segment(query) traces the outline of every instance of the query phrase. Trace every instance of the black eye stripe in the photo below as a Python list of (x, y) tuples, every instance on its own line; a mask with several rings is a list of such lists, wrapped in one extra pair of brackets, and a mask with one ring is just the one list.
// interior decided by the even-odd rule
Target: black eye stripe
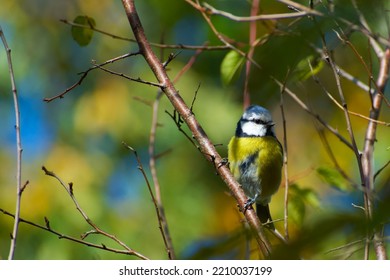
[(251, 121), (257, 124), (265, 124), (267, 123), (262, 120), (258, 119), (254, 119)]
[(244, 122), (252, 122), (258, 124), (263, 124), (265, 125), (269, 123), (270, 122), (263, 121), (265, 120), (257, 119), (244, 119)]
[(274, 124), (272, 120), (270, 121), (265, 121), (261, 119), (242, 119), (242, 122), (252, 122), (256, 124), (261, 124), (267, 126), (273, 126)]

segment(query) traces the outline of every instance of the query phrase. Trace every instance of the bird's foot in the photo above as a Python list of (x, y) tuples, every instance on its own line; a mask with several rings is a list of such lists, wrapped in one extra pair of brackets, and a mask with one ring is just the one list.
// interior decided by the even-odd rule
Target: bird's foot
[(229, 168), (229, 162), (227, 158), (222, 158), (222, 159), (218, 165), (217, 166), (218, 169), (223, 166), (228, 166)]
[(248, 198), (248, 199), (244, 205), (243, 213), (245, 214), (245, 212), (249, 209), (253, 209), (252, 206), (255, 202), (256, 204), (256, 200), (258, 196), (258, 194), (256, 194), (255, 197), (251, 198)]

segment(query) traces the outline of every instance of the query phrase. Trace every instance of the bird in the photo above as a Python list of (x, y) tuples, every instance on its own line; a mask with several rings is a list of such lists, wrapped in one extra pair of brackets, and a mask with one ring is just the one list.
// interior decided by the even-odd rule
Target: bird
[(245, 111), (237, 123), (235, 134), (228, 143), (228, 161), (230, 170), (235, 178), (241, 186), (248, 199), (245, 205), (245, 210), (256, 204), (256, 213), (261, 223), (266, 225), (270, 230), (275, 230), (269, 208), (269, 204), (273, 195), (278, 191), (282, 176), (283, 156), (283, 149), (275, 134), (274, 129), (275, 124), (269, 111), (258, 105), (251, 105)]

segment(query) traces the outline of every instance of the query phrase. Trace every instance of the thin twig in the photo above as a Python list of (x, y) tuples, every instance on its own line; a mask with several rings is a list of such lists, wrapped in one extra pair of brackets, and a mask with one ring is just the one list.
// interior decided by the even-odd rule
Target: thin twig
[(165, 214), (163, 213), (164, 209), (161, 207), (159, 207), (159, 204), (153, 192), (146, 174), (141, 161), (136, 150), (124, 142), (121, 143), (128, 149), (133, 152), (136, 158), (138, 164), (138, 168), (141, 172), (147, 185), (148, 190), (154, 204), (160, 231), (162, 236), (165, 247), (167, 250), (168, 255), (169, 259), (173, 259), (175, 258), (175, 254), (173, 249), (172, 242), (170, 239), (170, 235), (166, 235), (168, 229), (166, 222)]
[(371, 38), (388, 47), (390, 47), (390, 41), (385, 38), (377, 34), (372, 33), (363, 26), (360, 26), (355, 24), (344, 18), (340, 18), (331, 13), (332, 14), (325, 14), (307, 7), (303, 5), (290, 0), (277, 0), (277, 1), (285, 4), (289, 7), (293, 7), (297, 11), (302, 11), (310, 13), (314, 11), (315, 13), (316, 11), (316, 16), (325, 17), (323, 16), (333, 17), (334, 19), (339, 21), (345, 24), (352, 30), (361, 32), (363, 35), (370, 39)]
[[(353, 152), (354, 152), (360, 172), (362, 172), (361, 153), (358, 148), (356, 143), (356, 139), (354, 133), (347, 104), (345, 99), (343, 90), (342, 88), (338, 69), (328, 49), (326, 42), (325, 37), (321, 30), (319, 28), (319, 32), (321, 37), (322, 43), (324, 50), (324, 54), (332, 70), (336, 83), (337, 88), (340, 98), (345, 117), (347, 127), (347, 131), (348, 131)], [(315, 22), (317, 21), (313, 19)]]
[(163, 86), (157, 83), (143, 80), (139, 77), (137, 78), (133, 78), (129, 76), (122, 73), (119, 73), (109, 69), (103, 67), (99, 65), (96, 65), (98, 68), (105, 72), (121, 77), (127, 79), (131, 81), (136, 82), (143, 84), (160, 88), (164, 87)]
[(390, 159), (387, 163), (382, 166), (379, 170), (375, 172), (374, 177), (374, 181), (375, 181), (377, 176), (388, 166), (389, 166), (390, 162)]
[(357, 244), (365, 242), (366, 238), (354, 241), (351, 242), (334, 248), (330, 249), (325, 252), (324, 253), (324, 254), (328, 254), (336, 251), (343, 250), (346, 248), (353, 246)]
[[(312, 73), (312, 77), (316, 84), (318, 84), (323, 91), (327, 96), (336, 106), (342, 110), (344, 110), (344, 108), (332, 95), (325, 87), (320, 80), (314, 73), (313, 67), (312, 66), (310, 62), (309, 61), (309, 66), (311, 70)], [(359, 117), (366, 120), (376, 122), (376, 123), (381, 125), (390, 126), (390, 123), (385, 122), (383, 121), (375, 120), (358, 113), (351, 111), (348, 108), (348, 113), (355, 116)], [(336, 63), (335, 65), (338, 70), (339, 70), (337, 67)], [(340, 73), (340, 71), (337, 72)]]
[[(360, 10), (357, 4), (356, 0), (351, 0), (352, 4), (354, 7), (359, 17), (359, 20), (363, 27), (367, 29), (371, 34), (372, 32), (363, 14)], [(383, 50), (376, 40), (374, 38), (370, 37), (369, 40), (370, 43), (377, 56), (378, 59), (382, 58), (384, 53)]]
[[(156, 132), (158, 124), (158, 110), (160, 102), (162, 95), (162, 91), (158, 91), (156, 98), (153, 104), (153, 109), (151, 129), (149, 139), (149, 165), (156, 195), (156, 203), (160, 213), (159, 217), (161, 220), (161, 226), (166, 242), (166, 250), (167, 250), (169, 259), (176, 259), (176, 255), (174, 249), (171, 237), (165, 212), (163, 205), (160, 186), (157, 174), (156, 166), (156, 162), (158, 155), (156, 155), (155, 150)], [(189, 70), (195, 61), (197, 56), (203, 51), (198, 49), (195, 54), (191, 58), (187, 64), (182, 68), (174, 79), (175, 84), (185, 72)], [(163, 65), (166, 69), (167, 64), (177, 56), (170, 55), (167, 61)]]
[[(352, 75), (336, 63), (335, 65), (336, 65), (339, 71), (339, 75), (345, 79), (351, 82), (364, 91), (370, 94), (374, 94), (375, 90), (356, 77)], [(310, 43), (309, 42), (310, 47), (315, 51), (321, 56), (323, 61), (325, 61), (327, 66), (331, 66), (327, 63), (327, 58), (324, 56), (323, 49), (316, 46)]]
[(159, 105), (162, 95), (162, 91), (158, 91), (156, 98), (153, 104), (152, 124), (149, 139), (149, 166), (151, 173), (154, 187), (156, 195), (155, 198), (155, 205), (158, 210), (157, 214), (161, 230), (168, 255), (168, 259), (176, 259), (176, 256), (171, 237), (165, 212), (163, 205), (160, 186), (157, 174), (156, 166), (155, 145), (156, 133), (158, 121), (158, 111)]
[[(207, 3), (203, 3), (203, 7), (205, 8), (205, 12), (211, 15), (219, 15), (227, 18), (234, 21), (241, 22), (252, 22), (268, 20), (276, 20), (296, 18), (304, 17), (310, 15), (319, 15), (321, 14), (314, 10), (305, 11), (301, 11), (290, 13), (271, 14), (267, 14), (257, 15), (257, 13), (253, 14), (250, 14), (252, 15), (248, 17), (242, 16), (242, 17), (234, 15), (225, 11), (218, 10)], [(186, 0), (187, 4), (190, 0)]]
[[(229, 48), (225, 46), (224, 45), (218, 46), (211, 46), (206, 44), (204, 45), (197, 45), (175, 44), (168, 44), (154, 43), (150, 42), (151, 46), (156, 47), (163, 49), (172, 49), (195, 50), (201, 50), (214, 51), (225, 50)], [(60, 21), (71, 26), (79, 27), (92, 30), (94, 31), (119, 40), (130, 41), (128, 42), (136, 43), (135, 39), (125, 37), (113, 34), (103, 30), (95, 28), (94, 26), (90, 25), (76, 24), (78, 23), (71, 22), (65, 19), (61, 19)]]
[[(366, 84), (362, 81), (355, 77), (339, 66), (338, 67), (339, 71), (339, 75), (347, 80), (351, 81), (353, 83), (364, 91), (370, 94), (372, 94), (376, 91), (375, 90), (371, 88)], [(322, 50), (321, 51), (322, 53)]]
[[(312, 116), (322, 125), (333, 134), (343, 143), (348, 147), (348, 148), (353, 149), (353, 147), (351, 143), (344, 137), (339, 133), (337, 129), (334, 128), (330, 125), (319, 115), (311, 110), (298, 96), (287, 87), (285, 87), (285, 91), (301, 108)], [(276, 80), (274, 80), (279, 86), (283, 86), (284, 85), (280, 82)]]
[[(280, 105), (283, 124), (283, 155), (284, 175), (285, 179), (284, 180), (285, 184), (284, 201), (284, 236), (287, 241), (289, 240), (288, 214), (289, 188), (288, 164), (288, 160), (287, 129), (286, 120), (285, 116), (284, 107), (284, 100), (283, 96), (285, 91), (285, 83), (281, 89), (280, 98)], [(289, 73), (288, 73), (286, 79), (287, 82), (287, 78)]]
[(172, 119), (176, 125), (178, 129), (191, 143), (191, 144), (199, 150), (199, 147), (189, 135), (183, 130), (182, 125), (184, 122), (180, 114), (178, 114), (176, 110), (175, 108), (172, 114), (166, 110), (165, 111)]
[(114, 235), (108, 233), (99, 228), (88, 216), (86, 212), (82, 209), (77, 200), (74, 194), (73, 183), (66, 184), (64, 181), (53, 172), (48, 170), (46, 167), (42, 166), (42, 170), (44, 171), (45, 175), (50, 176), (56, 179), (67, 192), (77, 209), (84, 219), (93, 229), (93, 230), (87, 232), (82, 235), (82, 239), (84, 239), (91, 234), (100, 234), (109, 238), (117, 243), (128, 251), (131, 252), (135, 252), (132, 249)]
[[(108, 247), (105, 245), (101, 244), (97, 244), (85, 241), (85, 240), (77, 238), (67, 235), (61, 233), (51, 228), (50, 223), (47, 217), (44, 217), (45, 222), (45, 226), (43, 226), (25, 219), (21, 218), (19, 220), (20, 223), (24, 223), (40, 229), (51, 233), (57, 236), (58, 236), (59, 239), (63, 239), (67, 240), (94, 248), (100, 249), (102, 250), (120, 254), (128, 255), (132, 255), (144, 260), (148, 260), (148, 258), (141, 254), (133, 250), (119, 250), (114, 248)], [(0, 208), (0, 212), (1, 212), (5, 215), (12, 217), (15, 219), (15, 215), (7, 211)]]
[[(382, 95), (383, 100), (389, 105), (390, 104), (386, 97), (384, 95), (377, 86), (374, 79), (371, 68), (366, 64), (365, 60), (360, 54), (355, 47), (347, 38), (345, 35), (341, 35), (340, 33), (335, 31), (335, 32), (337, 36), (342, 42), (350, 47), (355, 55), (363, 66), (366, 71), (370, 83), (374, 83), (373, 84), (378, 93)], [(373, 95), (377, 92), (370, 90), (366, 91), (372, 94), (370, 95)]]
[[(322, 39), (324, 51), (325, 55), (333, 73), (340, 98), (344, 112), (345, 119), (347, 127), (347, 131), (348, 131), (352, 146), (352, 149), (354, 153), (358, 167), (359, 172), (362, 186), (365, 189), (364, 194), (366, 203), (365, 203), (367, 219), (371, 220), (371, 214), (370, 207), (368, 201), (371, 199), (366, 199), (369, 194), (366, 190), (367, 187), (363, 168), (362, 159), (362, 155), (357, 146), (356, 140), (354, 134), (347, 104), (345, 99), (343, 90), (341, 86), (341, 83), (337, 67), (334, 62), (333, 58), (331, 56), (326, 44), (325, 38), (321, 30), (319, 30)], [(368, 259), (369, 243), (366, 243), (365, 252), (365, 259)], [(367, 240), (370, 233), (367, 231)]]
[(323, 129), (316, 126), (317, 131), (319, 135), (321, 141), (325, 148), (325, 150), (328, 155), (333, 163), (334, 166), (341, 175), (356, 189), (359, 190), (361, 189), (359, 185), (350, 178), (346, 172), (342, 169), (337, 160), (336, 156), (335, 156), (333, 151), (325, 134)]
[(67, 93), (71, 91), (77, 87), (80, 86), (83, 81), (89, 73), (89, 72), (105, 65), (110, 64), (114, 62), (122, 59), (141, 54), (138, 52), (134, 52), (132, 53), (128, 53), (109, 60), (100, 64), (96, 64), (92, 67), (85, 71), (80, 73), (78, 73), (82, 75), (80, 79), (74, 84), (68, 88), (64, 91), (57, 95), (49, 98), (44, 98), (45, 103), (46, 102), (50, 102), (56, 99), (60, 98), (60, 99), (64, 97)]
[(197, 89), (195, 91), (190, 107), (191, 112), (195, 112), (193, 110), (195, 103), (195, 102), (197, 98), (198, 93), (201, 86), (201, 85), (199, 82)]
[(12, 234), (10, 247), (8, 259), (12, 260), (14, 256), (16, 246), (16, 242), (18, 234), (20, 214), (22, 193), (24, 186), (22, 189), (22, 146), (20, 120), (20, 111), (17, 90), (11, 56), (11, 50), (8, 45), (2, 28), (0, 25), (0, 36), (2, 40), (6, 53), (11, 84), (14, 105), (15, 121), (16, 143), (16, 194), (15, 215), (14, 224)]
[[(157, 174), (156, 162), (157, 158), (155, 151), (156, 133), (158, 125), (158, 110), (161, 98), (163, 94), (160, 88), (157, 93), (155, 100), (152, 106), (153, 111), (152, 116), (152, 121), (149, 139), (149, 146), (148, 150), (149, 154), (149, 166), (152, 177), (154, 187), (156, 195), (155, 198), (155, 204), (157, 216), (159, 220), (160, 229), (169, 259), (176, 259), (176, 254), (174, 249), (172, 240), (165, 211), (162, 200), (161, 189), (159, 181)], [(163, 62), (163, 66), (165, 69), (168, 65), (178, 54), (174, 55), (170, 53), (167, 60), (164, 64)], [(161, 49), (161, 57), (163, 57), (163, 49)], [(154, 199), (153, 194), (151, 199)]]
[[(209, 26), (212, 31), (219, 40), (226, 45), (227, 48), (235, 51), (243, 57), (248, 60), (254, 65), (261, 70), (261, 66), (255, 61), (250, 57), (248, 57), (247, 53), (244, 52), (235, 46), (240, 44), (220, 33), (212, 22), (210, 18), (207, 14), (203, 8), (200, 9), (197, 10), (201, 13), (201, 14)], [(195, 6), (199, 6), (200, 4), (198, 3), (196, 4), (191, 1), (186, 2), (191, 3), (195, 5)], [(256, 44), (253, 45), (257, 45), (257, 41)]]
[[(249, 82), (252, 63), (249, 61), (252, 60), (255, 47), (254, 43), (255, 43), (257, 35), (257, 24), (255, 21), (251, 21), (249, 25), (249, 45), (250, 47), (247, 55), (249, 59), (247, 61), (246, 59), (245, 72), (244, 90), (243, 97), (243, 102), (244, 110), (251, 104), (250, 99), (249, 86)], [(250, 15), (253, 16), (257, 14), (259, 10), (260, 1), (258, 0), (253, 0), (251, 8)]]

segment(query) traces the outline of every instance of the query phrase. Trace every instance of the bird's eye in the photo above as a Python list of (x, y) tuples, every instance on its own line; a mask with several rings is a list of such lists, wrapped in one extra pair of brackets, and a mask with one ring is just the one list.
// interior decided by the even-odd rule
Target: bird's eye
[(264, 122), (262, 120), (258, 119), (254, 119), (253, 122), (257, 124), (263, 124)]

